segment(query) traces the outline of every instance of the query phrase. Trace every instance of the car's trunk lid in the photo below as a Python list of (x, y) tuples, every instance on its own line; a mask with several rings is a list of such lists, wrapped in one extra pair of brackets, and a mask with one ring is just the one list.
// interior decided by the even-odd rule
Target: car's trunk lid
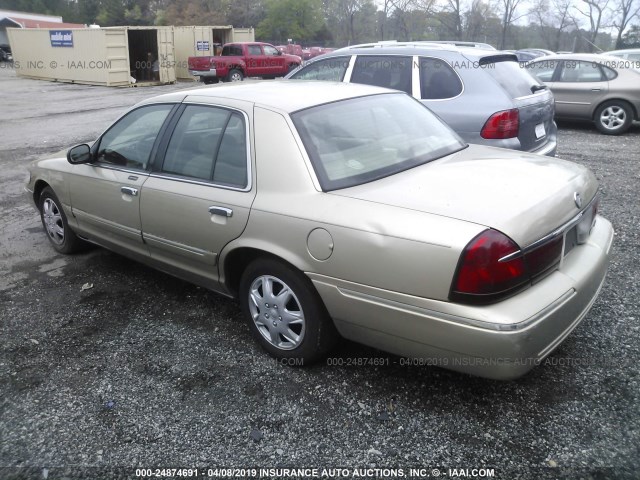
[(526, 247), (575, 217), (580, 211), (574, 197), (577, 192), (581, 196), (583, 209), (597, 192), (598, 184), (593, 174), (586, 168), (573, 163), (557, 159), (503, 149), (471, 145), (466, 149), (449, 156), (383, 179), (358, 186), (330, 192), (334, 194), (459, 219), (497, 229), (511, 237), (522, 247)]

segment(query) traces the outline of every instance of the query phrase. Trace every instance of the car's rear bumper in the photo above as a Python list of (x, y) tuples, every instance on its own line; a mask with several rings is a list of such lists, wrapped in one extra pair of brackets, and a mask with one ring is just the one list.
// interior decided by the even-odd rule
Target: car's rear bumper
[(208, 70), (189, 70), (189, 71), (192, 76), (201, 77), (217, 77), (217, 70), (215, 69), (212, 69)]
[(314, 274), (309, 275), (321, 296), (340, 333), (347, 338), (400, 355), (420, 359), (424, 364), (434, 365), (495, 379), (510, 379), (519, 377), (537, 365), (557, 347), (585, 317), (596, 298), (605, 278), (613, 236), (612, 226), (606, 219), (599, 217), (587, 243), (575, 248), (564, 258), (561, 268), (528, 289), (513, 297), (493, 305), (483, 306), (469, 306), (419, 298), (334, 279)]

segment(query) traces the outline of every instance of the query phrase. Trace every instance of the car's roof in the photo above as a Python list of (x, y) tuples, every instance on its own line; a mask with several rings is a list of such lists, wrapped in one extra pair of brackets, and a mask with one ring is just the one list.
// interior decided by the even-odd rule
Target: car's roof
[(614, 61), (618, 61), (620, 60), (613, 57), (610, 57), (605, 54), (574, 53), (570, 53), (568, 54), (557, 54), (544, 56), (536, 58), (533, 62), (537, 62), (547, 60), (576, 60), (591, 61), (601, 63), (605, 62), (608, 58)]
[(216, 85), (211, 87), (188, 90), (154, 97), (141, 103), (175, 102), (190, 96), (220, 98), (250, 102), (266, 107), (290, 113), (314, 106), (356, 97), (388, 93), (400, 93), (396, 91), (380, 87), (353, 83), (301, 80), (278, 80), (274, 81), (246, 81), (242, 82)]
[(624, 49), (602, 52), (603, 55), (615, 54), (634, 53), (640, 53), (640, 48), (632, 48), (628, 49)]
[(415, 42), (396, 42), (356, 45), (335, 50), (322, 56), (323, 59), (332, 56), (357, 55), (407, 55), (409, 56), (418, 54), (427, 55), (458, 54), (463, 54), (465, 57), (477, 59), (489, 56), (504, 54), (505, 53), (494, 49), (484, 49), (476, 47), (465, 46), (461, 47), (446, 43), (423, 42), (417, 41)]

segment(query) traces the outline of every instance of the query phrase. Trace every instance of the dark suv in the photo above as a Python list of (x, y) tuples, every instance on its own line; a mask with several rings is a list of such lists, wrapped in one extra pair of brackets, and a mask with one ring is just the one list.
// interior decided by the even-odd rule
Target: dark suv
[(467, 142), (520, 150), (552, 156), (556, 153), (557, 126), (554, 122), (554, 98), (549, 89), (520, 66), (515, 55), (497, 51), (420, 42), (381, 42), (344, 48), (316, 58), (289, 74), (286, 78), (360, 83), (385, 87), (403, 91), (418, 99), (442, 118)]

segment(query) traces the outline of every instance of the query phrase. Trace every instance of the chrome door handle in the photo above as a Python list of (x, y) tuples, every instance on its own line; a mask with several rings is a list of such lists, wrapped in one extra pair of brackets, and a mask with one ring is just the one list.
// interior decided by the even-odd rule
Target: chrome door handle
[(212, 206), (208, 208), (210, 215), (218, 215), (226, 217), (232, 217), (233, 211), (234, 210), (224, 207), (216, 206)]
[(130, 187), (126, 187), (124, 186), (122, 187), (121, 188), (121, 192), (132, 196), (137, 196), (138, 194), (138, 189)]
[(591, 90), (591, 91), (596, 92), (598, 92), (602, 90), (599, 88), (594, 88), (592, 89)]

